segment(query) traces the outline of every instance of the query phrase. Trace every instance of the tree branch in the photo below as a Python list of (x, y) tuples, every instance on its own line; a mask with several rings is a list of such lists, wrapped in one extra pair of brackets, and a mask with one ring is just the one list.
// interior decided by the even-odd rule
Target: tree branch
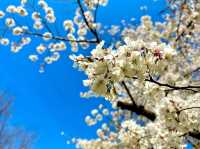
[[(145, 109), (144, 106), (138, 105), (136, 104), (134, 99), (129, 89), (124, 81), (122, 81), (122, 84), (126, 91), (128, 95), (132, 102), (131, 104), (122, 102), (123, 101), (118, 101), (117, 106), (122, 109), (124, 110), (128, 110), (144, 116), (150, 120), (153, 121), (156, 119), (156, 114), (150, 111)], [(184, 87), (178, 86), (173, 86), (168, 84), (162, 83), (159, 82), (153, 79), (154, 78), (150, 76), (150, 79), (145, 79), (145, 81), (148, 81), (156, 84), (160, 86), (164, 86), (170, 88), (174, 90), (189, 90), (197, 92), (198, 91), (196, 91), (191, 88), (200, 88), (200, 86), (182, 86)], [(136, 78), (135, 78), (133, 79), (138, 79)], [(196, 106), (195, 108), (197, 108)], [(185, 108), (184, 110), (186, 110)]]
[[(200, 89), (200, 86), (189, 85), (187, 86), (176, 86), (165, 83), (162, 83), (153, 79), (154, 78), (150, 75), (149, 74), (149, 79), (145, 79), (145, 81), (146, 81), (156, 84), (160, 86), (167, 87), (173, 90), (187, 90), (195, 92), (199, 92), (198, 91), (193, 89)], [(137, 77), (133, 77), (133, 79), (139, 79)]]
[(161, 83), (155, 80), (154, 80), (152, 76), (148, 76), (151, 78), (149, 79), (145, 79), (145, 80), (156, 84), (160, 86), (163, 86), (168, 87), (175, 90), (190, 90), (196, 92), (198, 92), (192, 89), (200, 89), (200, 86), (194, 86), (190, 85), (186, 86), (174, 86), (169, 84)]
[[(64, 41), (67, 42), (71, 42), (84, 43), (84, 42), (89, 43), (95, 44), (98, 42), (94, 40), (70, 40), (66, 38), (58, 36), (52, 36), (51, 38), (54, 40)], [(41, 37), (41, 38), (45, 37), (43, 34), (34, 32), (26, 31), (24, 31), (23, 34), (31, 35), (34, 36)]]
[(156, 114), (152, 112), (145, 109), (144, 106), (138, 106), (133, 104), (125, 103), (124, 103), (120, 101), (118, 101), (117, 106), (123, 110), (128, 110), (136, 113), (137, 114), (144, 116), (150, 120), (153, 121), (156, 119)]
[(178, 110), (177, 113), (179, 114), (183, 111), (193, 109), (200, 109), (200, 107), (198, 106), (196, 107), (190, 107)]
[(191, 131), (187, 132), (179, 136), (179, 137), (188, 136), (189, 136), (198, 140), (200, 140), (200, 132), (198, 131)]
[(100, 43), (100, 40), (96, 31), (96, 30), (93, 29), (90, 25), (88, 21), (85, 16), (83, 7), (82, 6), (81, 1), (79, 0), (77, 0), (77, 2), (80, 8), (81, 14), (83, 18), (84, 21), (91, 32), (95, 37), (96, 38), (96, 42), (99, 43)]
[[(181, 34), (178, 35), (175, 41), (177, 42), (179, 39), (180, 41), (180, 39), (183, 35), (184, 37), (185, 31), (182, 31)], [(187, 28), (191, 27), (193, 25), (193, 21), (190, 21), (186, 27)]]
[(200, 132), (196, 131), (192, 132), (188, 132), (188, 136), (190, 136), (196, 139), (200, 140)]
[(122, 83), (122, 84), (126, 91), (131, 100), (133, 105), (136, 106), (138, 105), (136, 104), (134, 99), (132, 95), (131, 94), (131, 93), (126, 84), (123, 80)]
[(131, 94), (131, 93), (126, 84), (123, 80), (122, 82), (122, 86), (123, 85), (126, 91), (132, 102), (132, 104), (126, 103), (124, 103), (120, 101), (118, 101), (117, 106), (122, 109), (124, 110), (128, 110), (136, 113), (140, 115), (142, 115), (149, 119), (149, 120), (154, 121), (156, 118), (156, 114), (152, 112), (145, 109), (144, 106), (138, 105), (136, 104), (134, 99), (132, 95)]

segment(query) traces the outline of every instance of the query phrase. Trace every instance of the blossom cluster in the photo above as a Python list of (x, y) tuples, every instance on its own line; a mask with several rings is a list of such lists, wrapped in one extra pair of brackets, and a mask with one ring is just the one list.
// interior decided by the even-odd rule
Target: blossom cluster
[(144, 80), (150, 73), (155, 76), (161, 75), (165, 70), (168, 66), (169, 62), (172, 61), (176, 54), (176, 51), (170, 46), (163, 43), (149, 42), (145, 42), (141, 40), (133, 41), (126, 37), (125, 41), (125, 45), (121, 46), (117, 49), (113, 49), (109, 48), (105, 49), (103, 47), (104, 42), (100, 43), (96, 48), (97, 49), (92, 50), (90, 60), (86, 57), (82, 56), (70, 56), (77, 64), (86, 74), (88, 76), (88, 80), (84, 80), (84, 86), (90, 86), (92, 91), (98, 95), (103, 96), (110, 98), (115, 98), (116, 94), (115, 88), (115, 84), (119, 83), (127, 78), (132, 78), (136, 77), (141, 80)]
[[(122, 26), (114, 25), (108, 27), (104, 26), (96, 21), (96, 13), (99, 6), (104, 6), (109, 2), (106, 0), (77, 0), (78, 7), (72, 19), (66, 18), (61, 22), (64, 35), (57, 35), (52, 30), (49, 24), (54, 24), (58, 21), (53, 8), (44, 0), (39, 0), (37, 4), (40, 10), (28, 10), (28, 2), (25, 0), (21, 0), (19, 6), (9, 5), (5, 11), (0, 11), (0, 18), (6, 27), (18, 41), (10, 41), (4, 34), (0, 38), (0, 45), (11, 45), (11, 51), (17, 53), (25, 46), (31, 43), (32, 39), (40, 39), (35, 51), (29, 55), (29, 59), (34, 62), (42, 60), (41, 71), (42, 72), (45, 64), (51, 64), (59, 60), (63, 51), (70, 47), (73, 52), (77, 52), (79, 48), (87, 49), (92, 44), (96, 44), (89, 56), (71, 54), (70, 59), (74, 61), (74, 66), (86, 73), (87, 79), (83, 81), (83, 85), (89, 88), (88, 92), (81, 93), (81, 97), (102, 96), (112, 105), (112, 108), (107, 108), (101, 104), (96, 108), (91, 111), (90, 115), (85, 117), (85, 122), (90, 126), (100, 124), (97, 130), (97, 138), (89, 140), (78, 138), (71, 141), (79, 147), (86, 149), (114, 149), (119, 148), (123, 149), (172, 148), (184, 148), (189, 141), (195, 148), (200, 148), (200, 123), (199, 119), (200, 111), (200, 86), (199, 79), (196, 79), (195, 74), (199, 75), (200, 65), (200, 0), (177, 0), (168, 1), (168, 8), (171, 13), (164, 14), (164, 22), (153, 22), (150, 16), (142, 16), (139, 25), (135, 26), (127, 23), (122, 19)], [(17, 20), (19, 17), (30, 18), (33, 22), (33, 26), (29, 27), (26, 24), (20, 25)], [(100, 33), (104, 34), (105, 30), (112, 38), (111, 43), (107, 43), (107, 41), (100, 38)], [(147, 6), (142, 6), (141, 10), (147, 10)], [(9, 14), (14, 14), (11, 18)], [(133, 17), (130, 21), (134, 21)]]
[[(68, 43), (70, 48), (73, 52), (77, 52), (80, 47), (84, 49), (89, 47), (90, 43), (94, 44), (98, 42), (92, 36), (89, 40), (88, 35), (91, 31), (94, 32), (100, 27), (100, 24), (96, 22), (94, 15), (93, 15), (95, 10), (91, 9), (90, 5), (99, 6), (105, 6), (108, 2), (107, 0), (91, 1), (79, 1), (80, 6), (76, 10), (73, 18), (63, 18), (59, 23), (54, 8), (50, 6), (49, 2), (45, 0), (38, 0), (34, 5), (30, 2), (26, 0), (21, 0), (19, 4), (9, 4), (5, 10), (0, 10), (0, 23), (5, 26), (5, 30), (1, 33), (0, 38), (0, 45), (6, 46), (10, 46), (11, 51), (15, 53), (19, 52), (28, 45), (35, 41), (35, 38), (40, 43), (38, 47), (35, 47), (35, 51), (31, 50), (31, 52), (28, 57), (32, 62), (39, 62), (41, 65), (41, 69), (44, 69), (42, 65), (51, 64), (60, 59), (61, 51), (66, 50)], [(62, 24), (63, 28), (59, 29), (62, 35), (54, 31), (55, 27), (51, 27), (55, 25), (57, 29), (57, 23)], [(30, 20), (32, 25), (28, 25), (26, 21), (18, 21), (21, 19), (26, 20)], [(9, 39), (10, 33), (15, 37)]]
[[(97, 131), (98, 138), (88, 140), (79, 138), (74, 142), (79, 148), (90, 149), (104, 148), (108, 149), (123, 148), (125, 149), (140, 148), (144, 149), (149, 148), (186, 148), (188, 142), (196, 148), (200, 148), (200, 120), (199, 122), (200, 106), (199, 97), (200, 87), (199, 80), (194, 79), (194, 73), (199, 71), (199, 50), (200, 46), (199, 41), (200, 7), (200, 2), (191, 0), (185, 1), (169, 1), (169, 6), (174, 12), (174, 16), (166, 15), (165, 22), (160, 22), (152, 23), (150, 16), (142, 16), (140, 25), (136, 27), (125, 27), (122, 29), (117, 26), (113, 26), (108, 32), (112, 35), (120, 34), (124, 39), (121, 41), (117, 41), (109, 47), (104, 46), (104, 40), (92, 50), (90, 56), (78, 55), (80, 56), (71, 55), (70, 58), (75, 62), (75, 66), (84, 71), (89, 79), (82, 81), (84, 85), (91, 89), (82, 95), (87, 97), (96, 95), (102, 96), (106, 99), (116, 108), (120, 111), (120, 104), (123, 103), (123, 110), (127, 110), (131, 113), (134, 112), (140, 115), (133, 117), (131, 116), (126, 119), (121, 119), (121, 115), (117, 115), (119, 121), (115, 131), (108, 129), (110, 133), (106, 132), (101, 129)], [(87, 117), (86, 122), (92, 125), (96, 124), (95, 118)], [(153, 112), (156, 117), (154, 121), (148, 116)], [(143, 121), (137, 122), (137, 116)], [(136, 110), (140, 108), (140, 113)], [(107, 126), (112, 123), (108, 122)]]

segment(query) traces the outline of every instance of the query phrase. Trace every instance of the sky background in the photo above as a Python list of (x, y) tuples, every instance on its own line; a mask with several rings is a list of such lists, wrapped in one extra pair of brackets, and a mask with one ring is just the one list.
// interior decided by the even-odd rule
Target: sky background
[[(4, 91), (15, 98), (12, 108), (11, 124), (15, 126), (21, 126), (27, 130), (36, 134), (37, 138), (33, 149), (74, 149), (74, 146), (66, 144), (66, 139), (70, 139), (70, 137), (76, 137), (89, 138), (97, 136), (95, 132), (96, 127), (87, 127), (84, 121), (84, 117), (95, 107), (101, 102), (103, 102), (103, 99), (88, 100), (80, 98), (80, 91), (86, 90), (84, 89), (81, 81), (86, 78), (83, 73), (72, 68), (72, 63), (68, 57), (71, 52), (69, 49), (63, 54), (61, 60), (47, 67), (46, 72), (42, 74), (38, 72), (39, 65), (33, 63), (28, 60), (28, 53), (33, 50), (37, 42), (34, 42), (30, 47), (25, 48), (20, 52), (16, 54), (11, 53), (9, 48), (0, 47), (0, 90)], [(161, 18), (158, 13), (161, 9), (165, 8), (164, 0), (157, 0), (157, 2), (153, 2), (153, 0), (110, 0), (107, 7), (101, 7), (98, 13), (97, 20), (103, 24), (108, 25), (114, 24), (118, 25), (122, 19), (129, 20), (134, 17), (139, 21), (140, 16), (147, 13), (151, 15), (154, 20), (160, 20)], [(75, 13), (73, 11), (76, 6), (75, 0), (46, 0), (54, 8), (56, 15), (61, 20), (71, 16)], [(16, 4), (19, 0), (0, 0), (0, 9), (4, 9), (7, 4)], [(147, 5), (148, 9), (146, 13), (142, 12), (139, 7), (143, 5)], [(65, 131), (65, 138), (60, 135), (61, 131)], [(29, 20), (19, 20), (23, 22)], [(82, 53), (81, 49), (78, 53)]]

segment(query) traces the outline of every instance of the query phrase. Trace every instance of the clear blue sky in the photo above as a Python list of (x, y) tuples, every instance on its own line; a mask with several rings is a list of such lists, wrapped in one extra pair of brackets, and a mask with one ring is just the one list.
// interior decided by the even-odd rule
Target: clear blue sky
[[(91, 128), (86, 126), (84, 122), (84, 118), (90, 110), (103, 100), (102, 99), (90, 100), (81, 99), (79, 95), (80, 91), (85, 90), (82, 85), (82, 81), (85, 77), (82, 72), (80, 72), (72, 68), (72, 63), (68, 58), (68, 56), (71, 51), (68, 48), (67, 52), (62, 55), (62, 59), (58, 62), (52, 65), (48, 66), (45, 73), (41, 74), (38, 71), (38, 65), (30, 62), (27, 57), (29, 52), (33, 50), (34, 44), (39, 44), (34, 42), (33, 46), (23, 49), (20, 53), (16, 54), (11, 53), (9, 49), (4, 47), (0, 47), (0, 89), (5, 91), (10, 95), (14, 96), (15, 100), (12, 109), (13, 112), (11, 120), (12, 124), (16, 126), (22, 126), (28, 130), (37, 134), (38, 138), (33, 149), (74, 149), (73, 146), (66, 145), (64, 138), (60, 136), (60, 132), (63, 130), (68, 137), (79, 137), (77, 136), (88, 138), (96, 136), (95, 131), (95, 127)], [(145, 13), (140, 11), (139, 7), (145, 4), (149, 6), (147, 13), (151, 15), (155, 20), (159, 20), (158, 12), (164, 8), (164, 0), (158, 0), (157, 2), (153, 2), (153, 0), (110, 0), (108, 6), (99, 10), (98, 18), (97, 19), (104, 24), (110, 25), (113, 24), (119, 24), (122, 19), (128, 20), (132, 17), (138, 18)], [(74, 5), (76, 7), (75, 0), (47, 0), (55, 10), (60, 19), (73, 15)], [(0, 0), (0, 9), (5, 8), (5, 5), (9, 3), (15, 3), (19, 0)]]

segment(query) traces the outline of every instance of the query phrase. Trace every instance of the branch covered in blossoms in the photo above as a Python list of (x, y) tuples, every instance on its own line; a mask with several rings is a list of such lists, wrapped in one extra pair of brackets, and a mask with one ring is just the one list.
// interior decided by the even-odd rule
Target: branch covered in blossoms
[[(77, 0), (78, 5), (79, 5), (82, 16), (84, 20), (84, 21), (91, 32), (95, 37), (96, 38), (96, 42), (99, 43), (100, 41), (99, 37), (95, 28), (94, 30), (92, 26), (90, 26), (90, 24), (87, 19), (85, 15), (85, 13), (81, 4), (81, 0)], [(99, 5), (99, 1), (98, 0), (96, 5), (98, 6)], [(94, 17), (96, 18), (96, 13)], [(95, 21), (94, 23), (96, 23)]]
[[(199, 28), (200, 24), (199, 17), (200, 3), (197, 1), (178, 1), (173, 1), (169, 2), (169, 8), (174, 12), (166, 17), (164, 23), (158, 22), (154, 24), (149, 16), (142, 16), (140, 26), (126, 28), (121, 30), (122, 41), (116, 41), (115, 46), (105, 47), (104, 42), (102, 42), (91, 52), (91, 56), (85, 56), (81, 55), (77, 56), (72, 55), (71, 58), (79, 69), (83, 70), (89, 78), (83, 82), (85, 86), (90, 87), (90, 91), (82, 94), (83, 97), (98, 96), (102, 96), (112, 104), (119, 112), (125, 115), (122, 111), (130, 112), (130, 115), (122, 119), (120, 114), (118, 117), (118, 122), (120, 125), (116, 131), (107, 132), (103, 128), (97, 133), (101, 141), (97, 140), (86, 140), (78, 139), (76, 143), (81, 147), (91, 149), (96, 147), (109, 148), (115, 148), (119, 147), (124, 148), (152, 148), (158, 147), (165, 148), (178, 148), (188, 142), (198, 148), (200, 132), (200, 124), (198, 120), (200, 112), (199, 105), (199, 92), (200, 87), (199, 80), (195, 79), (199, 69), (199, 58), (200, 54), (198, 49), (200, 48), (199, 39)], [(136, 114), (136, 117), (132, 118), (132, 114)], [(139, 118), (140, 124), (136, 123)]]

